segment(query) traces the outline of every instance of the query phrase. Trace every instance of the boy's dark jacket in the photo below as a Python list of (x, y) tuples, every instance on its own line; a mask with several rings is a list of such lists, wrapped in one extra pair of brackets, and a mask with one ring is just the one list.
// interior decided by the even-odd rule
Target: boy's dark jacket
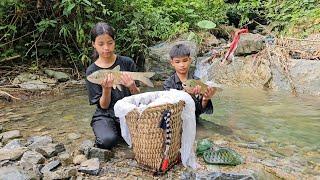
[[(192, 96), (193, 99), (195, 103), (196, 110), (195, 114), (196, 116), (196, 120), (198, 121), (200, 114), (204, 113), (208, 114), (212, 114), (213, 112), (213, 106), (211, 101), (210, 99), (206, 107), (207, 108), (202, 108), (202, 97), (198, 97)], [(175, 89), (179, 90), (183, 90), (182, 83), (177, 74), (175, 73), (166, 79), (163, 85), (163, 89), (166, 90)], [(191, 76), (187, 79), (199, 79), (199, 78)]]

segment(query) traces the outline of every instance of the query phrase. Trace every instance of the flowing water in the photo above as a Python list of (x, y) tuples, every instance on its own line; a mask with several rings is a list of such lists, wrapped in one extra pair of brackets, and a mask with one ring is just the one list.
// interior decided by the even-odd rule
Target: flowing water
[[(314, 176), (319, 176), (320, 158), (320, 97), (305, 96), (295, 97), (277, 92), (271, 92), (249, 88), (247, 89), (226, 89), (215, 96), (213, 100), (215, 110), (213, 115), (202, 115), (203, 120), (198, 123), (197, 138), (213, 137), (219, 141), (232, 141), (232, 142), (260, 152), (260, 157), (261, 162), (270, 167), (281, 167), (284, 171), (291, 172), (297, 172)], [(1, 106), (0, 121), (5, 130), (11, 130), (20, 129), (24, 137), (38, 135), (48, 135), (52, 136), (54, 140), (68, 144), (94, 138), (90, 125), (90, 120), (95, 108), (94, 106), (89, 106), (86, 91), (82, 88), (74, 90), (69, 90), (62, 95), (37, 99), (30, 101), (23, 101), (6, 105), (5, 107)], [(74, 140), (68, 138), (69, 133), (75, 133), (80, 134), (81, 138)]]

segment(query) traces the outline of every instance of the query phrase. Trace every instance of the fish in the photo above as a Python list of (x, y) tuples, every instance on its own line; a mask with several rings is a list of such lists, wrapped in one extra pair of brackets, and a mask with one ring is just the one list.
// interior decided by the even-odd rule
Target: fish
[(200, 80), (193, 79), (189, 79), (185, 81), (182, 84), (184, 90), (189, 93), (193, 91), (192, 90), (198, 85), (201, 87), (200, 92), (200, 94), (205, 94), (206, 91), (208, 87), (212, 87), (213, 88), (217, 91), (222, 91), (222, 87), (221, 89), (220, 85), (216, 84), (217, 83), (209, 82), (205, 83)]
[(153, 83), (151, 82), (150, 78), (156, 74), (153, 72), (134, 72), (124, 71), (120, 71), (120, 67), (119, 65), (114, 68), (115, 69), (109, 70), (111, 69), (105, 69), (99, 70), (94, 72), (88, 76), (87, 75), (87, 80), (92, 83), (100, 85), (104, 79), (105, 79), (108, 74), (112, 73), (114, 78), (113, 84), (113, 88), (116, 89), (116, 88), (122, 91), (121, 82), (121, 77), (122, 73), (128, 73), (131, 77), (133, 80), (137, 80), (150, 87), (154, 87)]

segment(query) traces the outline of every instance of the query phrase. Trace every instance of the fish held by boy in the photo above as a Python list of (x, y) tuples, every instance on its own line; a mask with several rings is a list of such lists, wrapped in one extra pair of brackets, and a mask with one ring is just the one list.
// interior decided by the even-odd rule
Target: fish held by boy
[(150, 79), (155, 73), (153, 72), (134, 72), (124, 71), (120, 71), (120, 67), (119, 65), (112, 69), (113, 70), (108, 69), (104, 69), (96, 71), (89, 75), (87, 78), (88, 81), (95, 84), (101, 84), (104, 79), (105, 79), (107, 75), (111, 73), (113, 76), (114, 77), (113, 86), (114, 89), (117, 88), (121, 91), (122, 90), (121, 85), (121, 77), (122, 73), (128, 73), (131, 77), (133, 80), (137, 80), (140, 81), (146, 85), (150, 87), (154, 87), (154, 86)]
[(222, 91), (222, 90), (221, 86), (215, 83), (211, 82), (207, 82), (205, 83), (200, 80), (193, 79), (189, 79), (185, 81), (182, 84), (183, 87), (186, 92), (192, 92), (194, 88), (198, 85), (200, 86), (200, 94), (205, 94), (206, 91), (208, 87), (210, 87), (216, 90), (217, 91)]

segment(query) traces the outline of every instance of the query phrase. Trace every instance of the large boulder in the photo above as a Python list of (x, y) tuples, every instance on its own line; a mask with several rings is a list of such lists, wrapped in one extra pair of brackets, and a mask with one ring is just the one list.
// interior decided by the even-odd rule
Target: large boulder
[(207, 72), (207, 76), (208, 80), (212, 81), (229, 86), (252, 87), (263, 88), (267, 86), (269, 82), (272, 77), (271, 71), (269, 67), (269, 64), (265, 63), (261, 63), (257, 64), (253, 59), (251, 55), (246, 57), (237, 57), (230, 65), (222, 66), (219, 65), (220, 61), (215, 61), (211, 64), (208, 64), (209, 67)]
[(320, 61), (311, 60), (295, 59), (290, 59), (288, 62), (288, 73), (286, 73), (281, 69), (279, 64), (275, 64), (272, 66), (273, 79), (272, 77), (271, 87), (274, 89), (291, 91), (293, 87), (298, 94), (309, 94), (313, 95), (320, 96)]
[(259, 34), (246, 33), (240, 35), (240, 39), (236, 50), (235, 55), (247, 55), (256, 53), (260, 51), (265, 48), (265, 37)]
[[(203, 62), (198, 66), (196, 72), (204, 77), (204, 79), (229, 86), (251, 87), (262, 88), (270, 88), (274, 90), (292, 92), (294, 88), (298, 94), (308, 94), (320, 96), (320, 61), (297, 59), (292, 59), (286, 60), (287, 72), (283, 68), (283, 64), (280, 64), (280, 61), (274, 61), (270, 62), (266, 60), (262, 61), (255, 60), (252, 55), (245, 57), (237, 57), (230, 65), (222, 66), (219, 65), (219, 61), (215, 61), (211, 64)], [(204, 68), (206, 72), (202, 72)]]

